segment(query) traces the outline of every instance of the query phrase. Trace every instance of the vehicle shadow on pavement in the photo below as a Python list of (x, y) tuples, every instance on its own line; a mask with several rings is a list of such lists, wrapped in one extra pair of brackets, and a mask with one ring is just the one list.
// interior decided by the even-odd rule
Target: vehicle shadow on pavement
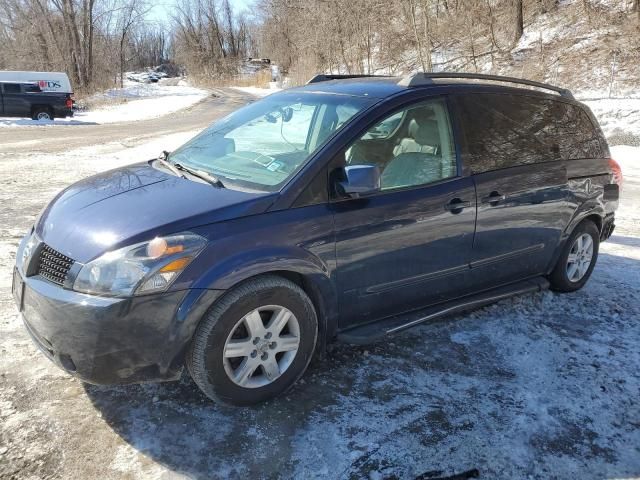
[[(404, 447), (395, 445), (387, 451), (384, 445), (376, 442), (402, 432), (411, 434), (413, 420), (424, 416), (417, 414), (416, 407), (422, 402), (430, 412), (422, 421), (436, 425), (439, 433), (426, 442), (430, 448), (451, 428), (445, 414), (437, 411), (448, 401), (440, 395), (410, 388), (414, 367), (410, 360), (422, 357), (420, 341), (421, 336), (400, 335), (387, 342), (365, 347), (331, 345), (325, 359), (315, 359), (301, 380), (285, 395), (255, 407), (241, 408), (219, 406), (203, 395), (185, 371), (180, 381), (157, 384), (105, 387), (84, 384), (87, 395), (112, 429), (135, 449), (175, 472), (180, 472), (191, 478), (362, 478), (379, 471), (406, 472), (411, 479), (432, 467), (421, 468), (415, 457), (424, 455), (424, 445), (412, 450), (413, 462), (407, 463), (404, 457)], [(445, 326), (456, 319), (445, 319), (425, 327), (429, 331)], [(372, 408), (386, 420), (367, 417), (366, 408)], [(474, 466), (466, 462), (456, 467), (460, 472)], [(369, 420), (374, 422), (374, 432), (367, 431)], [(385, 357), (393, 363), (385, 373)], [(394, 382), (385, 377), (387, 373), (398, 378)]]
[(640, 305), (631, 299), (640, 297), (640, 283), (631, 278), (620, 280), (620, 275), (638, 268), (640, 263), (634, 259), (602, 253), (593, 278), (582, 291), (564, 295), (546, 292), (512, 298), (464, 315), (423, 325), (368, 347), (333, 345), (325, 361), (313, 363), (301, 381), (286, 395), (253, 408), (223, 408), (209, 401), (186, 375), (177, 383), (107, 388), (85, 385), (87, 394), (105, 421), (129, 446), (170, 470), (192, 478), (416, 478), (427, 472), (438, 472), (421, 478), (444, 477), (477, 468), (481, 478), (572, 478), (579, 471), (581, 478), (626, 478), (640, 474), (640, 428), (630, 419), (639, 417), (635, 397), (640, 386), (637, 349), (640, 338)]
[(613, 234), (606, 242), (610, 243), (627, 246), (640, 248), (640, 237), (633, 237)]

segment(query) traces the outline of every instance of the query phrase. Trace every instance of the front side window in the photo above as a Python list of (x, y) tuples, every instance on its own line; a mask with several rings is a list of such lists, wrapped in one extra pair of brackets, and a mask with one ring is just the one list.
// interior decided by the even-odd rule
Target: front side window
[(359, 112), (371, 105), (374, 101), (366, 98), (309, 93), (283, 93), (270, 96), (255, 102), (216, 122), (193, 139), (170, 155), (169, 161), (205, 171), (219, 177), (226, 186), (268, 191), (276, 191), (301, 168), (314, 152), (334, 133)]
[(435, 99), (407, 107), (390, 115), (373, 126), (344, 153), (346, 165), (369, 164), (377, 165), (381, 172), (381, 190), (391, 190), (428, 184), (456, 176), (457, 172), (454, 145), (446, 103), (443, 99)]

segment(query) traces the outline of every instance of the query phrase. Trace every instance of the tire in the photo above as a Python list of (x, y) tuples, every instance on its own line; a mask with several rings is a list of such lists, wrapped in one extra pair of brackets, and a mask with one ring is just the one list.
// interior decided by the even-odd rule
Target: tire
[[(211, 400), (227, 405), (244, 406), (256, 404), (280, 395), (291, 387), (304, 373), (313, 355), (317, 339), (318, 323), (314, 306), (304, 291), (296, 284), (279, 276), (268, 275), (251, 279), (227, 292), (210, 310), (198, 325), (186, 358), (187, 369), (198, 386)], [(276, 318), (285, 323), (281, 331), (274, 325)], [(241, 374), (255, 368), (249, 376)], [(297, 350), (292, 350), (297, 338)]]
[(46, 107), (38, 107), (34, 109), (32, 117), (33, 120), (54, 120), (54, 116), (52, 110)]
[[(581, 289), (588, 280), (596, 264), (599, 250), (599, 242), (600, 232), (594, 223), (589, 220), (583, 220), (574, 230), (565, 245), (556, 265), (549, 278), (550, 284), (552, 289), (559, 292), (572, 292)], [(590, 240), (591, 244), (591, 251), (589, 263), (585, 267), (585, 261), (589, 256), (587, 246)], [(572, 260), (576, 259), (570, 263), (569, 255), (573, 255)]]

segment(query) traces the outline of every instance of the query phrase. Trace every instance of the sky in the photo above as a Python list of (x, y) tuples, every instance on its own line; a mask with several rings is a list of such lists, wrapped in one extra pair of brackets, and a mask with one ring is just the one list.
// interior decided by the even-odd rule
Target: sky
[[(157, 0), (154, 4), (154, 6), (149, 15), (151, 20), (161, 24), (164, 23), (169, 23), (173, 7), (175, 4), (175, 0)], [(238, 12), (244, 10), (249, 10), (256, 2), (256, 0), (229, 0), (235, 12)]]

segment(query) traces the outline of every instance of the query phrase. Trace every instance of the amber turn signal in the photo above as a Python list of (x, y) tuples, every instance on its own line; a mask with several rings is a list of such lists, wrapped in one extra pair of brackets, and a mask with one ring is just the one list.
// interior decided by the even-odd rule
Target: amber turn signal
[(172, 261), (168, 264), (161, 268), (160, 271), (164, 273), (169, 272), (181, 271), (189, 264), (193, 257), (183, 257)]

